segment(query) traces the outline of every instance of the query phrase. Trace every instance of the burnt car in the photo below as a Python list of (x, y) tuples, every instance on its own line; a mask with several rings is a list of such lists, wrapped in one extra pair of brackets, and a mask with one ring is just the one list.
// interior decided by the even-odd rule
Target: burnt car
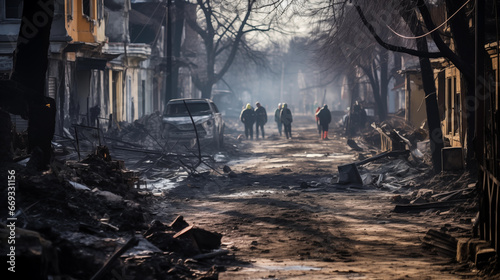
[(169, 140), (184, 141), (189, 141), (196, 138), (195, 130), (189, 114), (190, 113), (193, 119), (200, 142), (210, 143), (217, 147), (222, 147), (223, 142), (224, 124), (221, 114), (213, 101), (209, 99), (173, 99), (168, 102), (162, 121), (163, 127), (163, 136)]

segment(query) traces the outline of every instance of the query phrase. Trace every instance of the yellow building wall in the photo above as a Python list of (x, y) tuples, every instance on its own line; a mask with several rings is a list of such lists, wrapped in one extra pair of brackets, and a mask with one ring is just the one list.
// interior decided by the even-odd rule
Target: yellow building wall
[(100, 43), (106, 41), (104, 20), (97, 20), (97, 0), (91, 0), (91, 18), (90, 18), (83, 14), (83, 0), (65, 0), (65, 7), (66, 29), (69, 35), (73, 40), (73, 42)]
[(425, 93), (423, 89), (421, 76), (420, 72), (416, 74), (407, 74), (407, 78), (405, 83), (406, 91), (406, 120), (414, 126), (419, 128), (427, 118), (426, 110), (425, 97)]

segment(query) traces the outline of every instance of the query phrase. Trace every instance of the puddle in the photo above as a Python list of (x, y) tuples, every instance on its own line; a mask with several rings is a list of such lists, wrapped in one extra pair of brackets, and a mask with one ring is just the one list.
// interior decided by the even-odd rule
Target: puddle
[(141, 185), (141, 188), (146, 187), (146, 189), (151, 190), (159, 190), (164, 191), (173, 189), (177, 187), (187, 178), (187, 174), (183, 172), (183, 174), (170, 179), (158, 179), (154, 180), (148, 179), (143, 178), (145, 184)]
[(255, 267), (258, 269), (258, 268), (262, 268), (268, 270), (272, 270), (277, 271), (275, 270), (282, 271), (306, 271), (321, 270), (322, 268), (310, 266), (300, 265), (285, 266), (271, 265), (266, 265), (262, 266)]
[(353, 159), (353, 155), (346, 154), (340, 153), (334, 153), (327, 155), (327, 154), (307, 153), (304, 153), (300, 154), (294, 154), (291, 156), (296, 157), (316, 158), (328, 158), (329, 160), (334, 159)]
[(303, 153), (301, 154), (294, 154), (291, 156), (296, 157), (310, 157), (308, 158), (315, 157), (326, 157), (326, 155), (324, 154), (315, 154)]
[(228, 162), (229, 160), (229, 158), (224, 154), (220, 152), (216, 154), (213, 157), (215, 162), (222, 163)]
[(265, 194), (272, 194), (277, 192), (273, 190), (253, 190), (255, 191), (241, 192), (235, 193), (227, 195), (219, 196), (219, 197), (223, 198), (240, 197), (244, 197), (260, 195)]

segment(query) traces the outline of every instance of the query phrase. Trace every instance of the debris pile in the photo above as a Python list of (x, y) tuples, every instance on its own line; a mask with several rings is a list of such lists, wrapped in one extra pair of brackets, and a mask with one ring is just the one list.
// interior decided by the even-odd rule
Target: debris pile
[(393, 150), (404, 150), (407, 146), (418, 159), (423, 157), (422, 151), (418, 151), (418, 143), (428, 138), (427, 132), (422, 128), (415, 128), (407, 123), (403, 118), (394, 116), (378, 124), (372, 123), (372, 130), (366, 132), (363, 136), (366, 142), (376, 147), (380, 147), (382, 151)]
[[(466, 216), (474, 215), (478, 210), (478, 195), (476, 185), (477, 179), (469, 173), (455, 172), (443, 172), (426, 180), (419, 180), (418, 188), (399, 198), (395, 198), (395, 202), (399, 204), (395, 208), (395, 212), (418, 212), (431, 210), (432, 211), (439, 211), (440, 216), (451, 212), (460, 213)], [(471, 218), (467, 218), (467, 223), (471, 222)]]
[[(394, 193), (393, 200), (397, 204), (394, 210), (396, 212), (419, 212), (431, 210), (432, 211), (459, 211), (469, 214), (477, 210), (477, 190), (475, 187), (476, 178), (468, 173), (447, 171), (433, 176), (430, 172), (430, 168), (425, 164), (410, 157), (401, 155), (396, 158), (380, 157), (388, 152), (372, 157), (378, 159), (371, 161), (367, 159), (351, 165), (350, 173), (359, 172), (359, 178), (356, 183), (379, 188)], [(347, 176), (339, 173), (339, 180)], [(356, 172), (352, 172), (353, 166), (355, 166)], [(365, 164), (366, 160), (371, 162)]]
[(112, 137), (117, 138), (125, 142), (137, 144), (146, 148), (161, 149), (161, 145), (159, 148), (159, 142), (162, 138), (161, 131), (162, 133), (162, 115), (157, 111), (153, 113), (144, 116), (130, 124), (126, 123), (122, 124), (120, 131), (116, 129), (111, 132)]
[[(123, 161), (112, 159), (107, 148), (102, 146), (80, 162), (72, 160), (65, 161), (55, 160), (52, 164), (50, 170), (43, 173), (32, 173), (24, 166), (13, 163), (3, 163), (0, 169), (5, 175), (9, 169), (16, 171), (16, 237), (23, 240), (16, 249), (19, 255), (17, 271), (23, 271), (23, 279), (47, 279), (46, 276), (61, 277), (70, 277), (74, 279), (147, 279), (142, 276), (147, 275), (152, 279), (215, 279), (223, 264), (210, 261), (232, 257), (226, 256), (228, 252), (219, 249), (221, 235), (188, 225), (181, 217), (169, 226), (154, 221), (148, 228), (147, 221), (151, 220), (149, 211), (141, 205), (147, 204), (147, 199), (135, 185), (138, 179), (138, 174), (125, 168)], [(2, 260), (7, 261), (9, 228), (6, 218), (13, 218), (5, 213), (0, 218), (0, 232)], [(0, 199), (8, 201), (6, 188), (0, 194)], [(129, 246), (122, 252), (115, 249)], [(134, 244), (130, 245), (132, 239), (136, 239)]]

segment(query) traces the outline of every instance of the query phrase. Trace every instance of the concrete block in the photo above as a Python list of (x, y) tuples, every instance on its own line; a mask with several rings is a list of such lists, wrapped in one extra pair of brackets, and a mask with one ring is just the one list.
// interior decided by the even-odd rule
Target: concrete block
[(442, 169), (443, 171), (452, 170), (460, 170), (464, 169), (464, 165), (463, 150), (461, 147), (446, 147), (441, 150), (442, 158)]
[(490, 247), (490, 243), (486, 241), (478, 239), (471, 239), (469, 243), (468, 249), (469, 255), (471, 258), (472, 259), (480, 249)]
[(354, 164), (350, 164), (338, 166), (339, 175), (338, 179), (338, 183), (343, 184), (350, 184), (348, 183), (357, 184), (363, 184), (363, 182), (360, 175), (358, 170), (356, 164), (352, 163)]
[(470, 259), (469, 249), (468, 245), (471, 240), (470, 238), (459, 238), (457, 241), (457, 253), (456, 260), (461, 263), (466, 262)]
[(475, 264), (478, 269), (480, 269), (486, 265), (489, 264), (489, 260), (492, 258), (496, 257), (496, 251), (492, 248), (482, 248), (477, 251), (475, 257)]
[(218, 233), (209, 231), (199, 228), (197, 228), (192, 225), (185, 228), (181, 231), (174, 235), (174, 238), (180, 238), (191, 239), (200, 250), (209, 250), (216, 249), (220, 248), (222, 235)]

